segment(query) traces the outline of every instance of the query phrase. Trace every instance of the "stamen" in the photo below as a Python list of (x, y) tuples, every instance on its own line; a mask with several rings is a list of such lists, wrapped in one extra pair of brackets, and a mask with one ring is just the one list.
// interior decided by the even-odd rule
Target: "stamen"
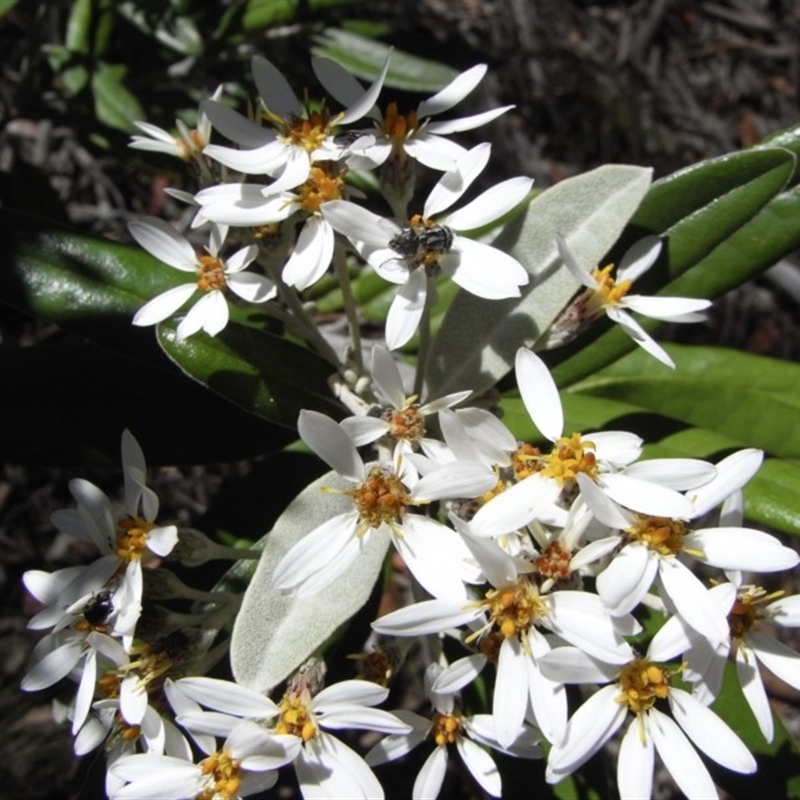
[(548, 612), (547, 606), (542, 602), (537, 588), (528, 578), (523, 576), (514, 583), (499, 589), (490, 590), (479, 604), (487, 607), (490, 615), (490, 621), (504, 638), (519, 637), (525, 647), (528, 639), (524, 635), (535, 622), (547, 616)]
[(571, 437), (562, 437), (557, 440), (552, 451), (546, 458), (546, 465), (540, 472), (545, 477), (551, 477), (555, 479), (560, 487), (567, 482), (573, 482), (579, 473), (585, 474), (594, 480), (597, 478), (598, 472), (596, 457), (593, 451), (595, 447), (591, 441), (582, 440), (580, 433), (573, 433)]
[(598, 287), (596, 291), (605, 306), (617, 306), (632, 287), (632, 280), (626, 280), (615, 282), (610, 273), (614, 268), (613, 264), (600, 269), (594, 269), (592, 275), (598, 282)]
[(344, 176), (346, 172), (339, 168), (336, 162), (328, 161), (316, 162), (311, 168), (308, 179), (296, 190), (299, 204), (303, 209), (310, 213), (317, 213), (323, 203), (342, 198), (345, 186)]
[(125, 518), (117, 521), (117, 526), (125, 532), (116, 539), (116, 553), (123, 560), (129, 562), (141, 559), (146, 547), (147, 539), (150, 531), (154, 529), (156, 525), (141, 518)]
[(682, 521), (659, 517), (637, 516), (636, 524), (625, 531), (631, 539), (645, 543), (650, 549), (664, 556), (678, 554), (683, 548), (683, 537), (689, 532), (686, 526)]
[(419, 404), (415, 402), (416, 396), (407, 399), (404, 407), (400, 410), (392, 409), (386, 412), (383, 417), (389, 424), (389, 435), (395, 439), (415, 443), (424, 437), (425, 431), (424, 417), (419, 412)]
[(234, 759), (229, 751), (225, 750), (216, 752), (201, 762), (201, 774), (208, 776), (208, 782), (202, 791), (196, 796), (197, 800), (230, 800), (238, 796), (241, 783), (240, 771), (241, 771), (240, 763)]
[(392, 525), (401, 521), (408, 506), (414, 504), (400, 478), (377, 467), (372, 467), (365, 481), (354, 489), (346, 492), (353, 500), (365, 532), (367, 528), (376, 528), (385, 523)]
[(304, 692), (296, 696), (285, 695), (279, 706), (280, 710), (279, 719), (275, 730), (275, 734), (287, 734), (299, 736), (305, 743), (316, 736), (317, 728), (310, 707), (310, 694)]
[(199, 264), (197, 272), (197, 283), (199, 288), (203, 291), (207, 292), (225, 289), (227, 283), (225, 275), (223, 263), (219, 258), (209, 255), (203, 255), (199, 257)]
[(461, 724), (458, 718), (454, 716), (436, 713), (433, 718), (433, 722), (431, 730), (435, 743), (439, 746), (443, 746), (449, 744), (455, 744), (458, 739), (461, 728)]
[(619, 685), (623, 692), (615, 699), (620, 703), (626, 703), (632, 712), (637, 715), (652, 708), (657, 699), (666, 699), (669, 693), (670, 674), (667, 670), (660, 668), (643, 658), (637, 657), (622, 669), (619, 676)]
[(541, 555), (535, 559), (534, 564), (538, 573), (543, 576), (555, 580), (566, 580), (570, 575), (570, 568), (569, 566), (571, 558), (570, 554), (559, 542), (555, 541), (548, 545)]

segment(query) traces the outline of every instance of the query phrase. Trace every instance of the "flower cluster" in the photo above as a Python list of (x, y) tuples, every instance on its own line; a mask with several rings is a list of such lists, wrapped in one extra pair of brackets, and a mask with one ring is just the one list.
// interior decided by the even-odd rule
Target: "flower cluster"
[[(158, 499), (146, 485), (144, 454), (128, 431), (123, 435), (124, 515), (93, 484), (76, 479), (69, 486), (78, 508), (53, 515), (56, 528), (94, 543), (103, 555), (90, 566), (25, 574), (26, 588), (43, 605), (30, 627), (50, 631), (40, 642), (22, 688), (35, 691), (69, 677), (79, 688), (66, 710), (81, 755), (104, 743), (108, 765), (107, 789), (111, 798), (237, 798), (270, 789), (290, 765), (304, 797), (382, 797), (379, 766), (422, 746), (431, 750), (413, 784), (413, 797), (437, 797), (454, 750), (485, 793), (500, 798), (503, 785), (492, 752), (546, 763), (540, 772), (553, 784), (572, 774), (620, 732), (616, 781), (622, 798), (651, 796), (655, 752), (687, 796), (715, 796), (714, 782), (698, 752), (738, 774), (755, 772), (756, 762), (738, 735), (713, 709), (730, 659), (763, 735), (771, 740), (775, 731), (758, 664), (800, 690), (800, 656), (764, 633), (764, 624), (800, 627), (800, 600), (760, 586), (757, 575), (795, 568), (800, 556), (775, 537), (744, 525), (742, 490), (762, 464), (763, 452), (745, 447), (713, 463), (695, 458), (646, 458), (642, 437), (624, 430), (578, 432), (566, 427), (562, 398), (546, 362), (520, 337), (509, 350), (523, 407), (540, 438), (522, 442), (495, 414), (494, 395), (470, 386), (432, 398), (425, 382), (437, 292), (448, 280), (487, 303), (485, 314), (537, 290), (535, 270), (503, 249), (497, 230), (529, 196), (533, 181), (522, 176), (502, 181), (461, 204), (489, 163), (489, 144), (465, 148), (446, 136), (488, 123), (511, 107), (450, 120), (436, 119), (468, 96), (486, 72), (476, 66), (404, 115), (393, 101), (380, 107), (389, 61), (367, 89), (335, 62), (316, 58), (313, 71), (332, 99), (301, 100), (273, 64), (259, 56), (251, 63), (258, 92), (257, 120), (244, 117), (222, 102), (220, 90), (201, 106), (197, 132), (180, 125), (178, 138), (143, 122), (132, 146), (169, 153), (196, 165), (203, 182), (196, 194), (174, 193), (196, 210), (193, 227), (209, 229), (204, 255), (165, 221), (149, 217), (130, 222), (131, 236), (161, 262), (192, 277), (148, 300), (132, 320), (136, 326), (162, 323), (196, 299), (177, 325), (176, 338), (222, 334), (231, 317), (245, 325), (255, 316), (229, 308), (230, 300), (253, 303), (332, 364), (331, 392), (341, 403), (341, 420), (308, 408), (300, 411), (296, 426), (302, 443), (333, 470), (321, 482), (343, 509), (314, 524), (288, 509), (296, 535), (289, 544), (270, 533), (262, 556), (268, 585), (250, 585), (277, 604), (313, 609), (334, 591), (348, 594), (348, 582), (378, 539), (407, 570), (408, 591), (372, 621), (364, 641), (361, 677), (324, 684), (327, 652), (336, 640), (336, 624), (273, 682), (235, 674), (233, 682), (206, 676), (228, 644), (228, 624), (238, 608), (221, 590), (207, 595), (145, 577), (182, 546), (187, 563), (200, 561), (201, 536), (157, 526)], [(630, 314), (674, 322), (698, 322), (708, 300), (631, 295), (632, 284), (661, 257), (662, 240), (647, 236), (630, 248), (617, 268), (586, 269), (558, 229), (549, 238), (559, 271), (574, 283), (574, 295), (537, 343), (557, 347), (604, 313), (663, 365), (675, 363)], [(397, 287), (387, 306), (382, 340), (367, 343), (350, 276), (362, 268)], [(309, 291), (333, 270), (350, 332), (345, 349), (316, 316)], [(425, 700), (392, 712), (377, 707), (389, 697), (387, 684), (411, 664), (424, 667)], [(160, 601), (158, 585), (200, 604), (191, 615), (148, 610), (142, 587)], [(369, 209), (351, 176), (370, 169), (392, 216)], [(418, 165), (442, 173), (412, 215)], [(414, 379), (396, 353), (420, 337)], [(293, 652), (302, 652), (303, 634), (287, 616)], [(370, 749), (346, 731), (370, 731)], [(584, 702), (575, 708), (572, 684), (582, 686)], [(212, 131), (236, 145), (211, 144)], [(226, 238), (238, 248), (223, 259)], [(410, 641), (422, 643), (409, 662)]]

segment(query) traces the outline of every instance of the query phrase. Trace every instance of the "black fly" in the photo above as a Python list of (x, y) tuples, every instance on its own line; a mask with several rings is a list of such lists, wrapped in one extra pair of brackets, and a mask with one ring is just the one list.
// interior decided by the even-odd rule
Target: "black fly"
[(93, 627), (104, 624), (114, 609), (112, 598), (112, 593), (108, 591), (102, 591), (90, 600), (82, 610), (82, 614), (86, 623)]
[(426, 224), (418, 215), (411, 219), (409, 227), (404, 228), (389, 241), (388, 246), (400, 255), (413, 266), (423, 265), (433, 266), (437, 256), (449, 251), (453, 243), (453, 234), (450, 228), (435, 224)]

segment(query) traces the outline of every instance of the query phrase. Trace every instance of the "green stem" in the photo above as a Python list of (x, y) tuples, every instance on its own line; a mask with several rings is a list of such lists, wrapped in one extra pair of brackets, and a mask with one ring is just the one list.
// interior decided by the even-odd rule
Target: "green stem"
[(335, 271), (343, 297), (346, 316), (348, 321), (352, 347), (352, 356), (358, 375), (364, 375), (364, 369), (360, 327), (358, 316), (358, 307), (353, 293), (347, 265), (346, 252), (338, 240), (335, 246), (333, 262)]
[(413, 392), (416, 396), (421, 397), (427, 360), (429, 356), (431, 340), (431, 309), (436, 300), (436, 285), (434, 280), (430, 275), (426, 275), (426, 296), (419, 328), (419, 348)]

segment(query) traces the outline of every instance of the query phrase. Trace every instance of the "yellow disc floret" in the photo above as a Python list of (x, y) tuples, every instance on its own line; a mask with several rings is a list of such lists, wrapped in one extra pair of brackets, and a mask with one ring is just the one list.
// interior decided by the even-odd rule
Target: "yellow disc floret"
[(600, 298), (604, 306), (618, 306), (626, 294), (630, 291), (632, 284), (632, 280), (623, 280), (616, 283), (611, 276), (611, 272), (614, 268), (614, 264), (601, 268), (597, 268), (593, 270), (592, 274), (598, 284), (596, 291)]
[(632, 712), (637, 715), (652, 708), (656, 700), (668, 698), (669, 690), (669, 683), (670, 675), (668, 671), (657, 666), (643, 658), (637, 657), (621, 670), (619, 678), (619, 685), (622, 691), (620, 695), (616, 698), (618, 703), (626, 703)]
[(455, 716), (436, 713), (433, 718), (431, 733), (437, 746), (443, 746), (456, 743), (460, 733), (461, 727), (460, 720)]
[(566, 580), (570, 574), (570, 564), (571, 556), (564, 546), (556, 540), (548, 545), (539, 557), (534, 560), (534, 565), (538, 573), (546, 578), (550, 578), (554, 580)]
[(491, 589), (480, 604), (486, 606), (490, 615), (490, 621), (504, 638), (520, 637), (524, 644), (527, 640), (524, 635), (534, 623), (547, 615), (547, 606), (542, 602), (537, 588), (528, 578), (523, 576), (513, 583), (499, 589)]
[(359, 514), (360, 525), (359, 532), (365, 532), (367, 528), (376, 528), (385, 523), (395, 525), (402, 520), (406, 507), (413, 504), (409, 495), (400, 478), (377, 467), (372, 467), (369, 472), (367, 479), (355, 488), (346, 493), (351, 496)]
[(278, 121), (282, 128), (282, 138), (288, 143), (298, 147), (302, 147), (306, 152), (311, 153), (321, 147), (330, 133), (332, 121), (325, 108), (318, 111), (309, 111), (305, 118), (292, 117), (287, 120), (273, 119)]
[(203, 255), (198, 258), (197, 281), (197, 285), (202, 291), (207, 292), (217, 290), (221, 291), (227, 286), (223, 262), (217, 257), (209, 255)]
[(156, 527), (154, 523), (149, 522), (141, 518), (126, 518), (117, 521), (117, 525), (124, 532), (116, 539), (116, 553), (122, 559), (128, 562), (141, 559), (147, 543), (148, 534)]
[(683, 549), (683, 537), (689, 532), (684, 523), (679, 520), (660, 517), (637, 516), (636, 525), (626, 530), (627, 535), (634, 540), (643, 542), (652, 550), (664, 556), (675, 555)]
[(411, 112), (406, 115), (399, 114), (397, 104), (391, 101), (388, 105), (382, 121), (381, 127), (384, 134), (391, 139), (394, 147), (397, 148), (401, 147), (410, 133), (417, 129), (419, 124), (416, 112)]
[(342, 199), (345, 186), (344, 176), (345, 172), (339, 168), (335, 161), (320, 161), (314, 163), (310, 170), (308, 180), (296, 189), (299, 205), (310, 214), (317, 213), (324, 202)]
[(554, 478), (560, 486), (575, 480), (578, 474), (583, 473), (593, 479), (597, 479), (598, 471), (594, 450), (595, 448), (593, 442), (582, 440), (581, 433), (573, 433), (571, 437), (561, 437), (556, 441), (552, 451), (546, 458), (546, 465), (541, 471), (542, 476)]
[(241, 770), (240, 763), (234, 759), (229, 751), (224, 750), (216, 752), (201, 762), (201, 772), (207, 778), (207, 782), (201, 792), (196, 796), (196, 800), (227, 800), (238, 797), (241, 784)]
[(285, 695), (279, 706), (280, 714), (275, 730), (275, 734), (285, 734), (297, 736), (306, 742), (314, 738), (317, 733), (317, 727), (310, 709), (310, 695), (304, 692), (296, 695)]
[(529, 476), (542, 469), (544, 467), (542, 454), (540, 449), (528, 443), (521, 443), (511, 455), (511, 461), (515, 477), (520, 481)]
[(415, 402), (417, 398), (414, 396), (407, 399), (403, 409), (391, 409), (381, 416), (389, 423), (389, 435), (398, 440), (403, 440), (413, 443), (417, 442), (425, 435), (425, 427), (424, 418), (419, 411), (419, 404)]

